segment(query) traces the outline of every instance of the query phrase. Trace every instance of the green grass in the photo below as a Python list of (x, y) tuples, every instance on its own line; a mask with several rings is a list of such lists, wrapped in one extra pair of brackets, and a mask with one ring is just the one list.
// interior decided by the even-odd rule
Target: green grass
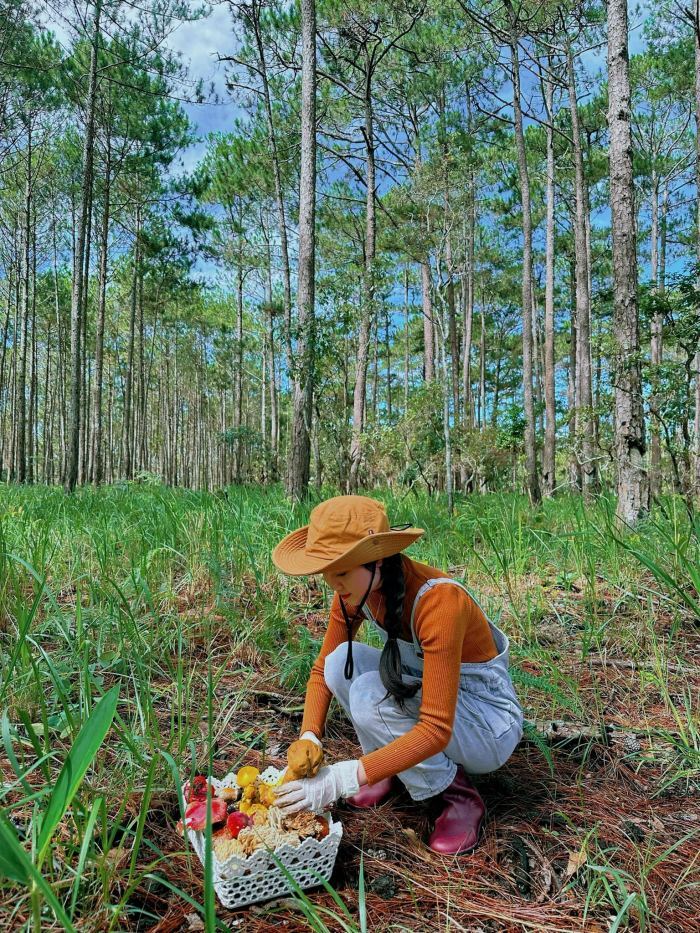
[[(172, 879), (172, 851), (150, 832), (147, 818), (153, 799), (175, 792), (176, 778), (212, 761), (217, 744), (236, 742), (240, 753), (268, 738), (235, 728), (236, 714), (262, 664), (278, 685), (300, 699), (319, 642), (305, 627), (290, 625), (290, 619), (328, 605), (327, 593), (278, 575), (269, 554), (282, 535), (306, 522), (314, 502), (291, 508), (279, 489), (230, 489), (222, 495), (125, 484), (99, 490), (81, 489), (68, 498), (59, 489), (0, 486), (0, 695), (3, 783), (0, 789), (0, 833), (11, 855), (1, 857), (0, 928), (40, 930), (73, 924), (83, 930), (147, 929), (158, 913), (143, 892), (169, 890), (203, 913), (207, 929), (215, 929), (213, 890), (207, 882), (196, 897)], [(584, 691), (563, 658), (584, 660), (601, 653), (639, 662), (639, 689), (652, 683), (668, 716), (665, 724), (646, 722), (650, 740), (664, 746), (662, 791), (692, 785), (698, 777), (700, 741), (690, 690), (679, 697), (668, 688), (667, 665), (677, 660), (677, 641), (698, 622), (698, 535), (677, 502), (668, 498), (642, 529), (620, 532), (611, 521), (615, 504), (602, 498), (593, 508), (566, 496), (532, 510), (523, 496), (493, 495), (459, 499), (452, 519), (439, 498), (383, 495), (392, 523), (411, 522), (427, 530), (410, 555), (461, 576), (511, 638), (514, 679), (529, 719), (566, 718), (594, 724), (603, 720), (605, 702), (597, 687)], [(641, 853), (637, 872), (615, 867), (615, 852), (602, 846), (595, 862), (590, 859), (581, 911), (613, 914), (619, 930), (630, 916), (652, 916), (647, 885), (659, 856)], [(323, 913), (314, 914), (314, 895), (304, 896), (302, 911), (312, 929), (324, 929)], [(115, 717), (103, 743), (97, 726), (113, 700)], [(553, 774), (555, 753), (540, 740), (540, 762)], [(372, 928), (363, 887), (360, 927)], [(232, 669), (240, 685), (231, 693)]]

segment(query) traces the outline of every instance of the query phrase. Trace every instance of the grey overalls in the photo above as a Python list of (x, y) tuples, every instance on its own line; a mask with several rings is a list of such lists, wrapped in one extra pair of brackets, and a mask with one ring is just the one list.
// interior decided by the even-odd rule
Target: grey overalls
[[(424, 800), (445, 790), (454, 781), (458, 763), (469, 773), (480, 774), (494, 771), (505, 763), (522, 737), (523, 713), (516, 696), (508, 670), (509, 644), (507, 637), (489, 620), (498, 655), (487, 662), (462, 663), (452, 736), (444, 751), (434, 755), (398, 775), (415, 801)], [(344, 642), (326, 657), (324, 674), (326, 683), (353, 723), (364, 754), (382, 747), (412, 729), (418, 721), (422, 691), (406, 701), (403, 710), (392, 697), (385, 699), (386, 690), (379, 676), (380, 649), (356, 642), (353, 646), (354, 675), (346, 681), (343, 674), (347, 647)], [(443, 584), (458, 585), (478, 603), (464, 585), (450, 578), (435, 578), (427, 581), (419, 590), (413, 604), (410, 623), (412, 643), (398, 638), (403, 679), (407, 683), (423, 682), (423, 654), (415, 633), (414, 620), (418, 600), (432, 587)], [(384, 642), (388, 637), (365, 605), (364, 614), (375, 626)]]

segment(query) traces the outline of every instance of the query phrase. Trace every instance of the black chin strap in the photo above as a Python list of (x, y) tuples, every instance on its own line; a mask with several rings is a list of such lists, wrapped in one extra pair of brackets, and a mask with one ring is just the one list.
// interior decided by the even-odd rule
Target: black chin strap
[(346, 662), (344, 670), (344, 676), (347, 681), (353, 678), (354, 666), (352, 654), (352, 627), (360, 616), (363, 608), (370, 593), (373, 585), (376, 568), (376, 562), (370, 563), (371, 577), (369, 585), (351, 621), (342, 598), (339, 594), (339, 598), (341, 609), (346, 625), (348, 646)]

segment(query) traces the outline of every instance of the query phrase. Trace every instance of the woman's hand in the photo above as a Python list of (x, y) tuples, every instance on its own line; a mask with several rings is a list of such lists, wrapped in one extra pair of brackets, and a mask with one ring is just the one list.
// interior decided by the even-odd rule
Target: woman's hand
[(287, 758), (288, 764), (283, 783), (315, 776), (321, 767), (324, 759), (322, 744), (313, 732), (308, 731), (302, 734), (301, 738), (290, 745), (287, 752)]
[(288, 815), (304, 810), (310, 810), (314, 812), (321, 812), (332, 804), (340, 797), (346, 797), (357, 793), (359, 789), (358, 770), (359, 760), (339, 762), (322, 768), (315, 777), (292, 781), (275, 788), (276, 805)]

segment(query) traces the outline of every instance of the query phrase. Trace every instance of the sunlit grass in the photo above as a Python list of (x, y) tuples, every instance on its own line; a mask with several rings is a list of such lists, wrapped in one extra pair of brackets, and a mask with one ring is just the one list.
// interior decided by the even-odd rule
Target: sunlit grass
[[(235, 714), (256, 674), (257, 659), (275, 671), (279, 686), (300, 698), (319, 642), (307, 629), (288, 622), (328, 605), (328, 597), (314, 584), (282, 578), (271, 563), (271, 549), (284, 534), (306, 522), (315, 501), (291, 508), (280, 489), (231, 489), (215, 494), (125, 484), (108, 489), (80, 489), (71, 498), (54, 488), (0, 487), (0, 680), (1, 734), (5, 781), (0, 789), (1, 831), (14, 833), (27, 858), (11, 872), (0, 856), (0, 870), (14, 882), (0, 903), (0, 920), (14, 930), (28, 924), (38, 931), (51, 915), (86, 929), (128, 929), (140, 909), (131, 896), (141, 884), (168, 886), (168, 857), (147, 836), (145, 819), (154, 794), (176, 789), (175, 777), (211, 763), (214, 745), (232, 732)], [(564, 652), (582, 659), (615, 649), (625, 659), (646, 661), (638, 677), (658, 690), (673, 727), (665, 730), (647, 722), (649, 736), (666, 744), (665, 786), (686, 786), (697, 777), (700, 741), (692, 696), (671, 697), (664, 677), (678, 632), (692, 623), (698, 601), (698, 533), (672, 498), (639, 530), (621, 532), (612, 525), (615, 504), (603, 499), (590, 508), (574, 497), (548, 501), (534, 511), (523, 496), (497, 495), (458, 498), (452, 519), (439, 498), (382, 493), (392, 523), (411, 522), (427, 530), (410, 555), (461, 576), (489, 614), (511, 637), (513, 676), (529, 720), (563, 717), (593, 723), (603, 721), (603, 704), (595, 688), (583, 695), (578, 682), (559, 661)], [(120, 695), (111, 731), (74, 789), (70, 811), (60, 813), (60, 846), (47, 828), (58, 812), (49, 804), (56, 778), (90, 719), (113, 689)], [(654, 917), (643, 898), (644, 860), (634, 880), (614, 870), (614, 853), (602, 852), (588, 875), (588, 910), (606, 904), (621, 927), (627, 915)], [(223, 679), (242, 648), (246, 653), (236, 667), (241, 686), (220, 705)], [(199, 906), (213, 930), (213, 892), (207, 882)], [(313, 898), (305, 897), (303, 912), (312, 928), (323, 929), (324, 917), (313, 915)], [(264, 739), (243, 731), (235, 736), (243, 747)], [(662, 609), (672, 623), (660, 633), (654, 614)], [(140, 810), (134, 814), (125, 801), (140, 794)], [(554, 626), (555, 643), (544, 637)]]

